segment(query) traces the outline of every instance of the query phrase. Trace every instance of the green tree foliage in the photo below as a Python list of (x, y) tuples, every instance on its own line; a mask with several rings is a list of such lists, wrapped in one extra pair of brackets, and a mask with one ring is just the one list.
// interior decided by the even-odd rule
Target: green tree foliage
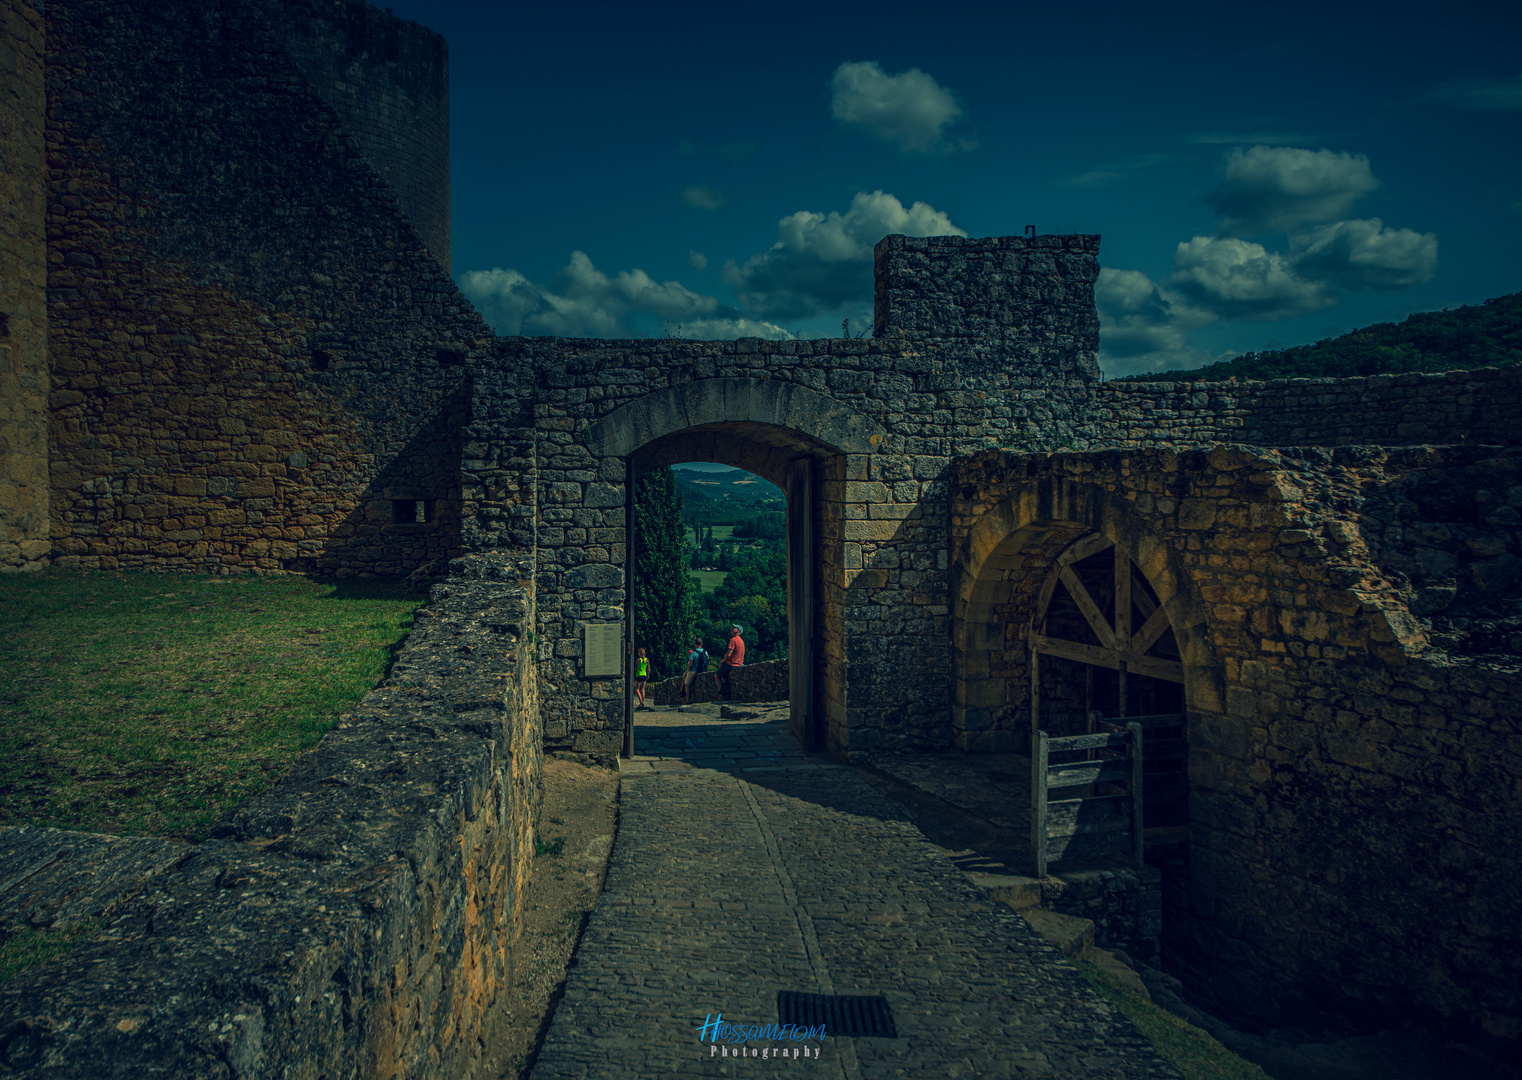
[(730, 624), (738, 621), (744, 629), (748, 663), (787, 657), (787, 573), (785, 552), (779, 545), (770, 545), (730, 572), (714, 592), (701, 598), (704, 638), (710, 650), (720, 657), (727, 646)]
[(781, 540), (786, 538), (786, 512), (764, 512), (743, 520), (736, 524), (732, 535), (737, 538), (752, 538)]
[(651, 661), (652, 679), (665, 679), (682, 672), (689, 642), (693, 633), (694, 613), (683, 550), (685, 531), (682, 521), (682, 501), (670, 468), (661, 468), (645, 474), (636, 482), (634, 578), (635, 648), (644, 647)]
[(1139, 381), (1222, 381), (1233, 378), (1252, 379), (1349, 377), (1412, 372), (1435, 372), (1522, 364), (1522, 292), (1446, 311), (1413, 314), (1401, 323), (1379, 324), (1310, 345), (1246, 355), (1198, 369), (1165, 371), (1127, 377)]

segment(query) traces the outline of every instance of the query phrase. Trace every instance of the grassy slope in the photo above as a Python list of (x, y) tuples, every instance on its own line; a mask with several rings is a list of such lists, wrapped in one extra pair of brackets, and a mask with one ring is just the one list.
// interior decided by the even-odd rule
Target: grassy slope
[(1120, 1010), (1179, 1072), (1185, 1080), (1270, 1080), (1259, 1066), (1236, 1055), (1209, 1034), (1161, 1008), (1149, 999), (1129, 989), (1094, 964), (1076, 960), (1076, 966), (1097, 992)]
[(1202, 368), (1149, 373), (1125, 378), (1138, 381), (1155, 381), (1345, 377), (1408, 372), (1434, 372), (1522, 364), (1522, 292), (1451, 310), (1413, 314), (1401, 323), (1379, 324), (1310, 345), (1262, 353), (1252, 353)]
[(211, 824), (280, 775), (381, 678), (420, 601), (394, 585), (322, 584), (295, 577), (212, 577), (53, 573), (0, 576), (0, 809), (0, 825), (35, 824), (115, 834), (202, 837)]

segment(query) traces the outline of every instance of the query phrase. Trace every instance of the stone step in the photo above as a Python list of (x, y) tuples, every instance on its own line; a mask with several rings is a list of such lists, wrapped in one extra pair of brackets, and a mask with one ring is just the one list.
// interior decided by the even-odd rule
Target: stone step
[(1091, 920), (1063, 915), (1036, 907), (1020, 910), (1021, 916), (1044, 938), (1069, 958), (1081, 957), (1093, 949), (1095, 944), (1094, 924)]

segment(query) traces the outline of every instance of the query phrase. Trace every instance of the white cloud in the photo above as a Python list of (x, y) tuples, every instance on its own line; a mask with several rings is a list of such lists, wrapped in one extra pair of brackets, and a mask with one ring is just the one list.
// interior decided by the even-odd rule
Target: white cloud
[(625, 338), (641, 337), (635, 317), (645, 315), (683, 327), (683, 336), (698, 338), (723, 338), (745, 336), (789, 339), (792, 335), (776, 324), (752, 319), (712, 297), (696, 293), (673, 281), (658, 283), (642, 270), (622, 271), (611, 278), (596, 268), (586, 254), (576, 251), (551, 288), (542, 287), (515, 270), (468, 271), (459, 277), (460, 288), (501, 335)]
[(942, 212), (920, 201), (906, 209), (895, 196), (880, 191), (856, 194), (847, 213), (800, 211), (778, 221), (779, 240), (767, 251), (753, 256), (743, 264), (727, 263), (723, 278), (734, 287), (736, 299), (746, 309), (768, 318), (797, 318), (822, 314), (872, 295), (872, 254), (874, 245), (885, 235), (896, 233), (914, 236), (967, 235)]
[(1267, 250), (1261, 244), (1234, 238), (1198, 236), (1179, 244), (1174, 257), (1171, 284), (1193, 302), (1220, 317), (1253, 321), (1270, 321), (1289, 318), (1330, 307), (1337, 299), (1325, 282), (1308, 280), (1298, 274), (1291, 257)]
[(1101, 165), (1092, 170), (1072, 177), (1065, 181), (1068, 186), (1094, 188), (1106, 186), (1142, 169), (1149, 168), (1172, 160), (1172, 155), (1162, 154), (1149, 154), (1130, 157)]
[(1204, 198), (1221, 218), (1219, 234), (1240, 236), (1268, 232), (1285, 232), (1307, 224), (1327, 222), (1341, 218), (1355, 200), (1379, 187), (1365, 156), (1323, 149), (1318, 151), (1287, 147), (1256, 146), (1233, 150), (1226, 156), (1224, 181)]
[(1107, 374), (1114, 376), (1166, 369), (1197, 367), (1214, 359), (1205, 350), (1189, 345), (1186, 331), (1216, 321), (1213, 313), (1191, 305), (1181, 294), (1153, 282), (1147, 275), (1139, 271), (1102, 268), (1094, 290), (1101, 324), (1100, 362)]
[(1473, 79), (1443, 85), (1433, 91), (1432, 96), (1463, 108), (1486, 111), (1513, 111), (1522, 110), (1522, 74), (1503, 78)]
[(723, 204), (724, 200), (722, 193), (714, 190), (705, 185), (695, 185), (683, 191), (682, 198), (688, 205), (697, 208), (713, 211)]
[(708, 264), (708, 256), (693, 249), (689, 249), (688, 263), (700, 272), (704, 270)]
[(932, 77), (916, 68), (893, 76), (885, 73), (877, 62), (846, 62), (837, 67), (830, 81), (832, 115), (838, 123), (859, 129), (875, 138), (896, 145), (904, 152), (933, 153), (972, 146), (965, 141), (954, 146), (945, 141), (945, 129), (956, 121), (963, 112), (952, 94)]
[(1206, 145), (1286, 145), (1317, 141), (1318, 136), (1304, 133), (1289, 132), (1262, 131), (1251, 133), (1240, 133), (1216, 131), (1196, 133), (1186, 136), (1185, 140), (1192, 143)]
[(1291, 254), (1295, 270), (1303, 277), (1319, 280), (1344, 290), (1392, 291), (1422, 283), (1431, 279), (1436, 270), (1438, 241), (1435, 234), (1383, 227), (1380, 218), (1342, 221), (1291, 236)]

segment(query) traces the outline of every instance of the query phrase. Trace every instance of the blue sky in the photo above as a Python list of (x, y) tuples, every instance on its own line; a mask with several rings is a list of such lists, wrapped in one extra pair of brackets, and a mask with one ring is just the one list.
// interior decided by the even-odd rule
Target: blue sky
[(1110, 374), (1207, 363), (1236, 353), (1304, 343), (1369, 324), (1522, 290), (1522, 4), (1449, 4), (1417, 15), (1382, 5), (863, 5), (510, 4), (392, 2), (393, 13), (439, 30), (451, 44), (453, 275), (499, 332), (577, 336), (820, 336), (867, 328), (871, 314), (870, 247), (884, 233), (1100, 232), (1102, 363)]

